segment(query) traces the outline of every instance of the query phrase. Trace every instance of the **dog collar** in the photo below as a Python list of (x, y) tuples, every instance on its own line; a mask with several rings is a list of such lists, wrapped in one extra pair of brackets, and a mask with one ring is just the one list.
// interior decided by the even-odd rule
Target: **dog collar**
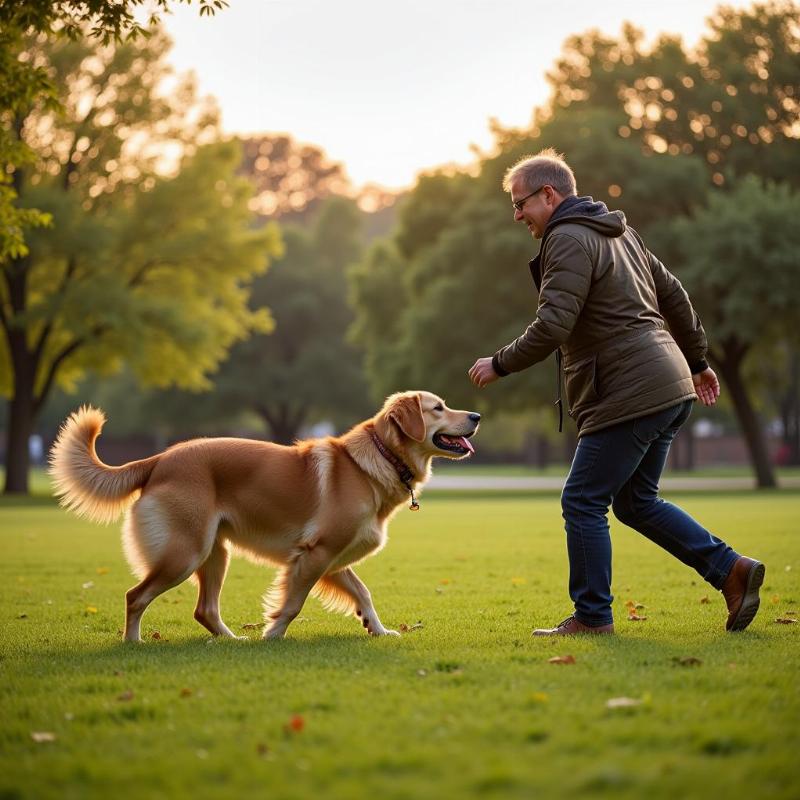
[(411, 496), (411, 501), (410, 510), (415, 511), (419, 510), (420, 506), (415, 497), (411, 482), (414, 478), (414, 475), (410, 468), (387, 447), (377, 434), (374, 428), (370, 428), (369, 433), (376, 447), (382, 456), (393, 466), (397, 473), (400, 480), (409, 492)]

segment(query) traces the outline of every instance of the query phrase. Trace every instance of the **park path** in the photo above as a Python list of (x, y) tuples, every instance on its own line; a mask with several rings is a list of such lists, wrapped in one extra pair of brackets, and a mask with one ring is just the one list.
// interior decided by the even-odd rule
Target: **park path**
[[(427, 492), (440, 490), (519, 491), (561, 491), (565, 476), (522, 476), (434, 475), (426, 487)], [(662, 491), (736, 491), (756, 488), (755, 479), (751, 477), (663, 477), (660, 484)], [(800, 489), (800, 476), (779, 477), (779, 487), (786, 489)]]

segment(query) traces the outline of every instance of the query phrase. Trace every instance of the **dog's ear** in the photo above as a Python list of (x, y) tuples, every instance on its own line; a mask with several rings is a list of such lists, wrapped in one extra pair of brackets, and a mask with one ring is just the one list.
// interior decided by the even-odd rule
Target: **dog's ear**
[(425, 440), (426, 432), (426, 426), (423, 414), (421, 401), (418, 394), (401, 396), (392, 404), (387, 415), (389, 419), (394, 420), (403, 433), (414, 441), (421, 442)]

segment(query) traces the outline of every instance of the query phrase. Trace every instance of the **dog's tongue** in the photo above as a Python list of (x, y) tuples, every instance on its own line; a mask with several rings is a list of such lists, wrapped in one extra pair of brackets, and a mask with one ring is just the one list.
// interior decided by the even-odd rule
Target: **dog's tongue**
[(475, 452), (474, 448), (470, 442), (466, 437), (461, 437), (456, 441), (463, 446), (471, 453)]

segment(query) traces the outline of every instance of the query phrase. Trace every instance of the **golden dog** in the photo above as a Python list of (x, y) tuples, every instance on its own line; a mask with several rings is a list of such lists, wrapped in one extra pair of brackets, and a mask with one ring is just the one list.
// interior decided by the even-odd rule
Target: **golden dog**
[(386, 545), (388, 519), (411, 497), (429, 478), (433, 456), (461, 459), (474, 451), (468, 440), (477, 430), (480, 414), (448, 409), (440, 398), (428, 392), (406, 392), (389, 396), (379, 414), (340, 437), (303, 441), (289, 447), (261, 441), (229, 438), (198, 439), (180, 443), (152, 457), (113, 468), (100, 462), (93, 445), (106, 419), (101, 411), (84, 407), (70, 416), (61, 429), (50, 456), (50, 473), (62, 504), (93, 521), (110, 522), (127, 510), (122, 537), (127, 559), (140, 582), (126, 593), (125, 640), (140, 641), (140, 622), (145, 609), (159, 595), (194, 575), (200, 588), (194, 618), (214, 635), (235, 637), (220, 616), (219, 598), (229, 561), (229, 544), (255, 560), (273, 563), (281, 568), (265, 600), (265, 638), (281, 638), (311, 592), (328, 608), (358, 615), (370, 635), (396, 634), (382, 625), (368, 590), (350, 567)]

